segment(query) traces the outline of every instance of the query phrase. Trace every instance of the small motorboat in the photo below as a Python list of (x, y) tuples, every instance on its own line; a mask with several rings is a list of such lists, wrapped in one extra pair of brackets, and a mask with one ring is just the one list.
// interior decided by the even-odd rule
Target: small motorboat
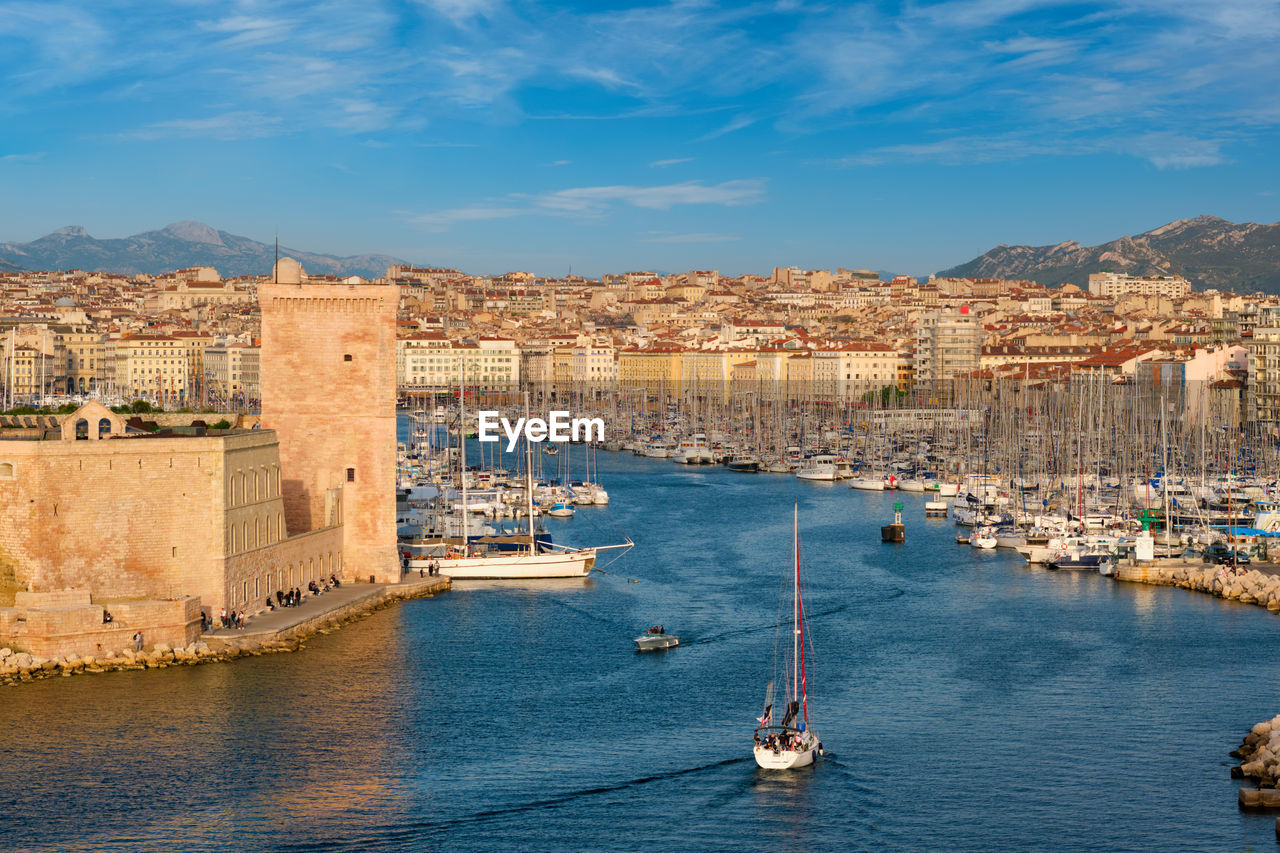
[(634, 639), (638, 652), (670, 649), (678, 645), (678, 637), (666, 634), (663, 625), (649, 627), (646, 633)]
[(575, 513), (574, 506), (566, 501), (560, 501), (553, 504), (548, 513), (551, 517), (564, 518), (573, 517)]

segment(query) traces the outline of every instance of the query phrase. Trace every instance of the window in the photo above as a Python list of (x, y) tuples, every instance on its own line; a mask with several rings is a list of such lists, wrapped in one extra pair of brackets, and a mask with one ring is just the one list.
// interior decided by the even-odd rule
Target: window
[(0, 479), (5, 480), (10, 480), (15, 479), (15, 466), (13, 462), (9, 462), (0, 462)]
[(347, 482), (355, 482), (355, 468), (346, 468), (346, 476)]
[(352, 362), (353, 358), (352, 354), (344, 354), (343, 358), (344, 362)]

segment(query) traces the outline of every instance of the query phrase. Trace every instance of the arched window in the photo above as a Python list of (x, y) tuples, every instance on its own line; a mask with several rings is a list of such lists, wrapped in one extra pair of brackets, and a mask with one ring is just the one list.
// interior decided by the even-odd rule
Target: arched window
[(110, 436), (112, 432), (112, 424), (110, 419), (106, 418), (101, 418), (98, 423), (98, 429), (99, 437)]
[(86, 419), (80, 418), (75, 425), (75, 440), (88, 440), (89, 423)]
[(16, 473), (16, 469), (13, 462), (5, 461), (0, 463), (0, 480), (11, 480), (15, 479)]
[(237, 538), (237, 531), (233, 523), (230, 530), (230, 544), (229, 553), (233, 554), (237, 552), (238, 541)]

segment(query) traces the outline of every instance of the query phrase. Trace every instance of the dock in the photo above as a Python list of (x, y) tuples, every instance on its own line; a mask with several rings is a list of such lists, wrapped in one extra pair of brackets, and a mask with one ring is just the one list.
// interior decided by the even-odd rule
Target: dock
[(420, 578), (416, 575), (406, 575), (402, 582), (374, 584), (348, 582), (319, 596), (308, 596), (296, 607), (283, 607), (256, 615), (247, 621), (245, 629), (222, 628), (203, 634), (201, 639), (216, 651), (247, 644), (290, 641), (312, 634), (331, 623), (339, 623), (354, 616), (375, 610), (395, 601), (434, 596), (451, 588), (451, 579), (442, 575)]

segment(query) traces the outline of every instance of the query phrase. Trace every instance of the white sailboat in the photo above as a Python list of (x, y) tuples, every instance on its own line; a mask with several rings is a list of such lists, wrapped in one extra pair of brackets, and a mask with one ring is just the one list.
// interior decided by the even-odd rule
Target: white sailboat
[[(586, 577), (592, 570), (599, 552), (633, 547), (629, 539), (624, 545), (590, 547), (578, 549), (538, 542), (534, 520), (535, 512), (533, 500), (532, 455), (529, 442), (525, 440), (525, 516), (528, 522), (528, 541), (523, 550), (488, 552), (478, 556), (474, 554), (467, 528), (466, 502), (468, 497), (464, 476), (462, 491), (463, 542), (459, 548), (449, 548), (443, 558), (424, 556), (409, 560), (410, 569), (422, 569), (438, 565), (440, 573), (454, 580), (492, 580), (570, 578)], [(465, 474), (465, 439), (463, 439), (462, 465)], [(528, 417), (528, 398), (526, 392), (525, 406)]]
[[(798, 518), (798, 506), (793, 511), (793, 615), (792, 646), (789, 660), (785, 661), (786, 692), (782, 718), (779, 725), (773, 725), (774, 680), (767, 685), (764, 709), (753, 737), (755, 760), (762, 769), (787, 770), (811, 765), (822, 752), (822, 745), (816, 733), (808, 726), (807, 707), (807, 686), (804, 651), (804, 617), (800, 581)], [(777, 659), (777, 651), (775, 647), (775, 664)]]

